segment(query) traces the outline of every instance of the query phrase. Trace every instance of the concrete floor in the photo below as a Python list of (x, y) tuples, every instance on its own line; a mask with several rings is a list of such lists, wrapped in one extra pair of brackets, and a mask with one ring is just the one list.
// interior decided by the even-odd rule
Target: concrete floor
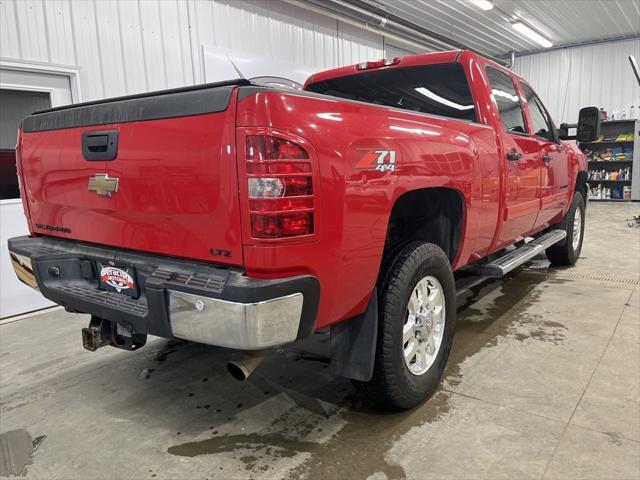
[(326, 357), (327, 335), (316, 335), (304, 348), (284, 349), (270, 356), (249, 381), (239, 384), (226, 374), (224, 364), (230, 352), (200, 345), (153, 339), (136, 354), (108, 348), (91, 353), (81, 349), (80, 332), (88, 318), (59, 310), (0, 325), (0, 432), (18, 431), (40, 442), (26, 471), (26, 478), (67, 479), (112, 478), (124, 479), (169, 478), (210, 479), (254, 478), (315, 479), (477, 478), (640, 479), (640, 228), (627, 228), (626, 219), (640, 213), (640, 204), (589, 204), (586, 239), (579, 265), (570, 269), (549, 269), (543, 257), (505, 279), (484, 285), (460, 308), (457, 332), (447, 372), (440, 391), (426, 404), (407, 413), (378, 413), (356, 394), (349, 381), (329, 375)]

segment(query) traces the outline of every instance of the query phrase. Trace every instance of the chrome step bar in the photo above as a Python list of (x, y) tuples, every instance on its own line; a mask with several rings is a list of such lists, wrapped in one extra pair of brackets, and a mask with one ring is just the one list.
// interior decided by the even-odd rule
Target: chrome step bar
[(539, 237), (538, 237), (526, 244), (511, 251), (489, 263), (479, 266), (479, 274), (491, 278), (500, 278), (509, 272), (543, 252), (549, 247), (563, 240), (566, 236), (566, 231), (562, 230), (553, 230)]

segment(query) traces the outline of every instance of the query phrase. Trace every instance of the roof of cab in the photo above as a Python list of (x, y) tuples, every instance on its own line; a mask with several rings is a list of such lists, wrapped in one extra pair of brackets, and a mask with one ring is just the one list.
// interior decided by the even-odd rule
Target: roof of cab
[[(402, 57), (398, 64), (382, 67), (376, 69), (386, 69), (415, 66), (442, 63), (451, 63), (455, 62), (463, 50), (453, 50), (451, 51), (434, 52), (423, 54), (411, 55)], [(369, 71), (365, 69), (361, 70), (356, 69), (359, 63), (351, 65), (323, 71), (313, 74), (307, 79), (303, 88), (306, 88), (309, 84), (340, 77), (363, 73)]]

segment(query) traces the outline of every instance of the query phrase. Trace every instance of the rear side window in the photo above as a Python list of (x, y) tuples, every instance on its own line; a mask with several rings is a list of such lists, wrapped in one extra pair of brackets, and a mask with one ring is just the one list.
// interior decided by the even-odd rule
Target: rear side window
[(328, 80), (310, 84), (307, 88), (308, 91), (359, 101), (469, 121), (475, 121), (475, 112), (472, 95), (462, 65), (455, 63), (450, 63), (372, 71)]
[(514, 82), (510, 76), (500, 71), (493, 68), (487, 67), (487, 72), (491, 86), (491, 93), (497, 104), (502, 121), (505, 128), (508, 132), (526, 134), (524, 115), (518, 94), (515, 88)]

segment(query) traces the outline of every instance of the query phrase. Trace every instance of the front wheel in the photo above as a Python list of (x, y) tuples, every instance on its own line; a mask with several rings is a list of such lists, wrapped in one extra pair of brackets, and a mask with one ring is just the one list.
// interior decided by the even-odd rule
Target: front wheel
[(454, 278), (447, 256), (437, 245), (415, 241), (403, 248), (382, 273), (378, 287), (379, 299), (379, 328), (373, 377), (366, 389), (386, 408), (406, 409), (413, 407), (435, 392), (444, 371), (451, 347), (456, 313), (455, 288)]
[(579, 257), (581, 250), (583, 241), (585, 221), (585, 202), (580, 192), (576, 192), (573, 197), (571, 205), (563, 220), (557, 228), (565, 230), (567, 234), (564, 242), (550, 247), (546, 250), (546, 254), (552, 265), (569, 266), (574, 265)]

